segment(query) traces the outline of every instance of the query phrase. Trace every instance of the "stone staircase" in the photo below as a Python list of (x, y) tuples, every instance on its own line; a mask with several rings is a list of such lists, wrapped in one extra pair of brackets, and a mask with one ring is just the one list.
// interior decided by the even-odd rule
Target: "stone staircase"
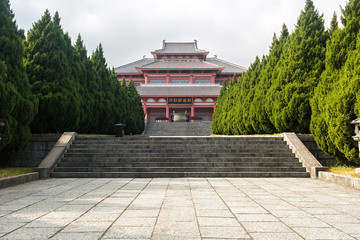
[(213, 133), (212, 132), (211, 122), (150, 122), (152, 123), (148, 123), (146, 128), (145, 135), (154, 136), (209, 136)]
[(68, 151), (52, 172), (52, 177), (92, 177), (96, 178), (103, 177), (122, 177), (126, 178), (143, 177), (149, 178), (158, 177), (309, 177), (309, 174), (280, 137), (151, 137), (127, 137), (123, 138), (107, 137), (78, 136)]

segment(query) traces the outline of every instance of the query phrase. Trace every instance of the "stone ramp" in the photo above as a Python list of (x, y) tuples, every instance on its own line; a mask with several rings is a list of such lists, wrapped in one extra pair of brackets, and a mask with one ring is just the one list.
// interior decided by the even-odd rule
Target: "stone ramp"
[(212, 132), (211, 122), (151, 122), (153, 123), (148, 123), (146, 128), (145, 135), (152, 136), (209, 136), (213, 133)]
[(79, 136), (53, 171), (52, 177), (110, 177), (118, 177), (131, 178), (142, 177), (146, 178), (169, 177), (309, 177), (309, 174), (285, 143), (281, 137), (226, 137), (222, 138), (216, 137), (132, 137), (126, 138)]

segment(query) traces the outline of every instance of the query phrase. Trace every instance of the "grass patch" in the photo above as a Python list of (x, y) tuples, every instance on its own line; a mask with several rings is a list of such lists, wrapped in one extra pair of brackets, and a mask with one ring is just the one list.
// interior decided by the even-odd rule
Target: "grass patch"
[(331, 173), (335, 173), (336, 174), (348, 176), (358, 178), (360, 178), (360, 173), (355, 173), (355, 167), (343, 166), (332, 166), (334, 167), (330, 167), (329, 170)]
[(0, 168), (0, 178), (2, 178), (7, 177), (20, 175), (32, 172), (32, 168)]

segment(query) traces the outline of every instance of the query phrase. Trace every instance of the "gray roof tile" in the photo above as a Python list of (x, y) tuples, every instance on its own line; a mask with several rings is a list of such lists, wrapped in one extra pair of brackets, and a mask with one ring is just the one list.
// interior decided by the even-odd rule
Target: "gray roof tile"
[(163, 44), (163, 48), (161, 49), (156, 50), (152, 53), (167, 54), (190, 54), (207, 53), (206, 51), (198, 49), (197, 46), (197, 42), (165, 42), (164, 40)]
[(224, 67), (224, 69), (221, 73), (225, 74), (236, 73), (242, 73), (246, 72), (247, 68), (231, 63), (217, 58), (207, 58), (206, 61), (210, 63), (211, 63)]
[(154, 62), (154, 59), (152, 58), (143, 58), (143, 59), (133, 62), (130, 63), (125, 65), (120, 66), (115, 68), (115, 72), (118, 73), (124, 74), (127, 73), (139, 73), (139, 71), (135, 68), (140, 67)]

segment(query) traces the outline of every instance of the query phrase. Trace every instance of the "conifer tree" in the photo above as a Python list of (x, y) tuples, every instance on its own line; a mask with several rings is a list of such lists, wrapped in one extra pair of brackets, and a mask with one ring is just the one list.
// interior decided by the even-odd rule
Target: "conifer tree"
[(130, 101), (130, 105), (132, 108), (130, 112), (133, 114), (130, 124), (129, 129), (130, 133), (135, 134), (140, 134), (144, 131), (145, 124), (144, 120), (145, 116), (142, 106), (141, 102), (141, 98), (139, 94), (136, 89), (133, 81), (130, 81), (127, 88), (128, 88), (129, 95)]
[(100, 80), (99, 85), (99, 94), (100, 92), (99, 100), (101, 108), (99, 109), (100, 113), (99, 115), (100, 117), (99, 121), (100, 125), (98, 125), (98, 129), (99, 133), (110, 133), (113, 126), (115, 122), (115, 117), (113, 113), (116, 109), (114, 109), (114, 104), (115, 100), (114, 96), (112, 80), (113, 80), (110, 72), (107, 66), (106, 60), (104, 57), (103, 49), (100, 43), (91, 57), (91, 60), (98, 75)]
[(29, 126), (35, 115), (37, 110), (37, 104), (36, 100), (32, 95), (30, 87), (23, 62), (24, 48), (22, 42), (24, 38), (24, 32), (18, 28), (14, 19), (14, 14), (10, 7), (9, 0), (0, 0), (0, 122), (4, 122), (5, 126), (0, 128), (0, 165), (7, 164), (26, 144), (30, 136), (30, 130)]
[(279, 74), (277, 82), (273, 88), (276, 91), (272, 109), (272, 116), (273, 124), (279, 132), (289, 131), (300, 132), (304, 133), (309, 132), (309, 127), (311, 115), (311, 110), (309, 101), (313, 94), (313, 91), (317, 84), (321, 74), (324, 69), (325, 47), (327, 36), (324, 27), (323, 15), (319, 16), (318, 12), (315, 8), (311, 0), (306, 0), (306, 4), (304, 9), (300, 15), (294, 32), (289, 38), (284, 47), (284, 52), (277, 68), (279, 68)]
[(353, 127), (349, 124), (351, 120), (360, 117), (359, 107), (360, 77), (359, 61), (360, 57), (360, 14), (360, 2), (356, 0), (350, 0), (342, 12), (341, 20), (344, 28), (332, 32), (330, 39), (327, 44), (326, 57), (326, 69), (322, 76), (311, 103), (312, 110), (311, 127), (311, 131), (318, 145), (325, 151), (337, 157), (340, 162), (355, 165), (359, 165), (360, 163), (357, 146), (351, 137), (353, 134)]
[(289, 33), (286, 25), (283, 24), (280, 38), (278, 40), (274, 33), (272, 45), (271, 43), (269, 54), (266, 59), (266, 63), (262, 69), (260, 75), (260, 79), (259, 83), (255, 86), (255, 95), (254, 99), (251, 103), (250, 110), (249, 114), (250, 114), (251, 123), (253, 128), (256, 133), (272, 133), (277, 132), (270, 119), (272, 110), (270, 106), (271, 106), (272, 100), (270, 100), (272, 90), (270, 90), (272, 86), (277, 80), (277, 71), (275, 71), (281, 57), (283, 51), (282, 50)]
[(87, 51), (80, 34), (79, 34), (74, 47), (74, 60), (72, 65), (74, 77), (80, 85), (78, 90), (81, 98), (80, 115), (80, 121), (78, 127), (76, 131), (80, 133), (91, 133), (98, 125), (96, 111), (96, 93), (98, 89), (97, 83), (98, 81), (97, 75), (92, 65), (91, 61), (87, 55)]
[(223, 83), (220, 93), (217, 99), (216, 107), (214, 113), (213, 112), (212, 130), (214, 134), (220, 134), (222, 133), (221, 128), (222, 124), (221, 122), (223, 111), (222, 112), (222, 107), (224, 103), (225, 99), (224, 99), (226, 92), (227, 87), (226, 84), (226, 80), (224, 80)]
[(72, 51), (70, 38), (63, 31), (61, 27), (59, 14), (56, 12), (52, 20), (48, 10), (47, 9), (41, 19), (33, 25), (33, 28), (29, 31), (27, 40), (25, 43), (25, 63), (26, 69), (33, 91), (39, 102), (39, 111), (34, 120), (31, 126), (34, 132), (41, 133), (71, 131), (77, 128), (79, 123), (80, 109), (79, 97), (77, 91), (78, 87), (73, 75), (73, 70), (71, 66)]

